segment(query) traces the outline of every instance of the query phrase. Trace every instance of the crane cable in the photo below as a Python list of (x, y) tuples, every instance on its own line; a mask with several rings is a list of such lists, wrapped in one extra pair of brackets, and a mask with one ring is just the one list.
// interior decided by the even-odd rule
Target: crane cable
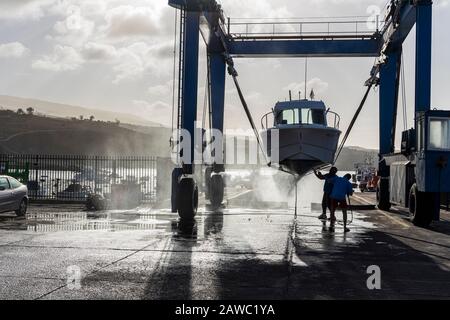
[[(360, 113), (365, 104), (366, 101), (369, 93), (374, 84), (374, 82), (370, 82), (368, 85), (366, 92), (358, 108), (355, 113), (353, 118), (339, 147), (337, 154), (333, 163), (334, 166), (339, 157), (347, 140)], [(349, 209), (351, 218), (350, 219), (350, 220), (347, 219), (347, 223), (345, 224), (349, 225), (352, 224), (353, 220), (353, 210), (351, 206), (350, 197), (348, 197)], [(342, 224), (343, 226), (343, 222), (338, 221), (338, 224)], [(349, 212), (347, 212), (347, 217), (348, 219), (348, 214)]]
[(338, 159), (349, 136), (358, 117), (361, 111), (364, 106), (367, 99), (369, 93), (374, 84), (370, 83), (362, 100), (358, 108), (355, 113), (351, 122), (345, 134), (343, 139), (340, 144), (338, 149), (337, 154), (333, 163), (334, 166), (335, 164)]
[(266, 154), (257, 128), (253, 120), (253, 118), (250, 111), (244, 96), (242, 92), (241, 88), (237, 79), (237, 73), (233, 73), (229, 72), (232, 77), (238, 93), (240, 99), (250, 124), (254, 132), (258, 145), (261, 150), (267, 165), (271, 167), (271, 164), (268, 159)]

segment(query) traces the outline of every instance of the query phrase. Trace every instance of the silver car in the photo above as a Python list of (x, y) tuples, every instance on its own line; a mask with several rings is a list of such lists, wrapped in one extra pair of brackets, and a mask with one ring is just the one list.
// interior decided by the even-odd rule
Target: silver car
[(0, 213), (4, 212), (15, 211), (17, 216), (25, 216), (27, 210), (28, 200), (28, 191), (27, 187), (14, 178), (8, 176), (4, 176), (0, 175)]

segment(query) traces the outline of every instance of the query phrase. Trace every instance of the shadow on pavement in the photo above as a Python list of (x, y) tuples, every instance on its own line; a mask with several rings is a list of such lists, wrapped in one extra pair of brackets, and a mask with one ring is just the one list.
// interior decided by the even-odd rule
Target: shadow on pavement
[[(315, 247), (302, 240), (301, 227), (294, 224), (288, 233), (284, 258), (273, 258), (253, 253), (250, 244), (247, 249), (240, 247), (241, 251), (249, 249), (247, 254), (238, 254), (221, 257), (211, 266), (211, 260), (204, 263), (192, 262), (192, 251), (197, 244), (194, 236), (181, 237), (178, 229), (170, 239), (171, 247), (168, 258), (162, 261), (159, 270), (148, 279), (144, 299), (267, 299), (271, 300), (288, 299), (411, 299), (450, 298), (450, 273), (429, 254), (419, 251), (399, 240), (403, 237), (372, 229), (367, 229), (361, 235), (361, 241), (356, 242), (348, 241), (342, 233), (331, 234), (325, 231), (314, 242)], [(216, 236), (219, 242), (223, 224), (223, 215), (219, 213), (209, 213), (205, 219), (205, 237)], [(369, 276), (366, 269), (372, 265), (378, 265), (381, 270), (381, 290), (369, 290), (366, 283)], [(429, 241), (428, 245), (437, 247), (443, 253), (434, 257), (449, 260), (449, 247)], [(221, 243), (221, 251), (231, 251), (237, 249), (224, 247)]]

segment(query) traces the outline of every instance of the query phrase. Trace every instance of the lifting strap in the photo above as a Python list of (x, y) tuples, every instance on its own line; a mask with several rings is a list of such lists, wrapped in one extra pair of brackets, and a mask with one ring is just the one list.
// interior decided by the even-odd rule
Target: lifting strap
[(230, 73), (230, 74), (233, 78), (234, 83), (238, 92), (239, 97), (250, 124), (252, 128), (257, 141), (259, 147), (264, 157), (266, 163), (270, 168), (271, 164), (270, 162), (269, 162), (266, 154), (257, 128), (255, 124), (252, 116), (246, 101), (241, 89), (241, 88), (237, 79), (237, 75)]
[(351, 122), (340, 145), (339, 146), (333, 165), (335, 164), (338, 159), (349, 136), (358, 117), (367, 99), (369, 93), (374, 83), (369, 83), (368, 86), (367, 90), (358, 108), (355, 113)]

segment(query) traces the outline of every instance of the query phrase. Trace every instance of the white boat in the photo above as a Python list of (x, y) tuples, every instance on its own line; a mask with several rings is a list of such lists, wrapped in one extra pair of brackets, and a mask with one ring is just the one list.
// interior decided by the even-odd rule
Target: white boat
[[(318, 168), (324, 165), (333, 163), (341, 132), (339, 128), (340, 117), (337, 114), (327, 109), (323, 101), (304, 100), (294, 100), (283, 102), (278, 102), (270, 113), (266, 114), (261, 121), (263, 132), (262, 136), (266, 153), (272, 162), (272, 166), (277, 166), (280, 170), (301, 176), (313, 169)], [(275, 138), (276, 136), (274, 130), (278, 130), (278, 141), (279, 145), (276, 150)], [(273, 127), (268, 129), (268, 123), (271, 116), (273, 117)], [(278, 156), (272, 154), (272, 150), (278, 151)], [(271, 148), (274, 143), (274, 149)]]

